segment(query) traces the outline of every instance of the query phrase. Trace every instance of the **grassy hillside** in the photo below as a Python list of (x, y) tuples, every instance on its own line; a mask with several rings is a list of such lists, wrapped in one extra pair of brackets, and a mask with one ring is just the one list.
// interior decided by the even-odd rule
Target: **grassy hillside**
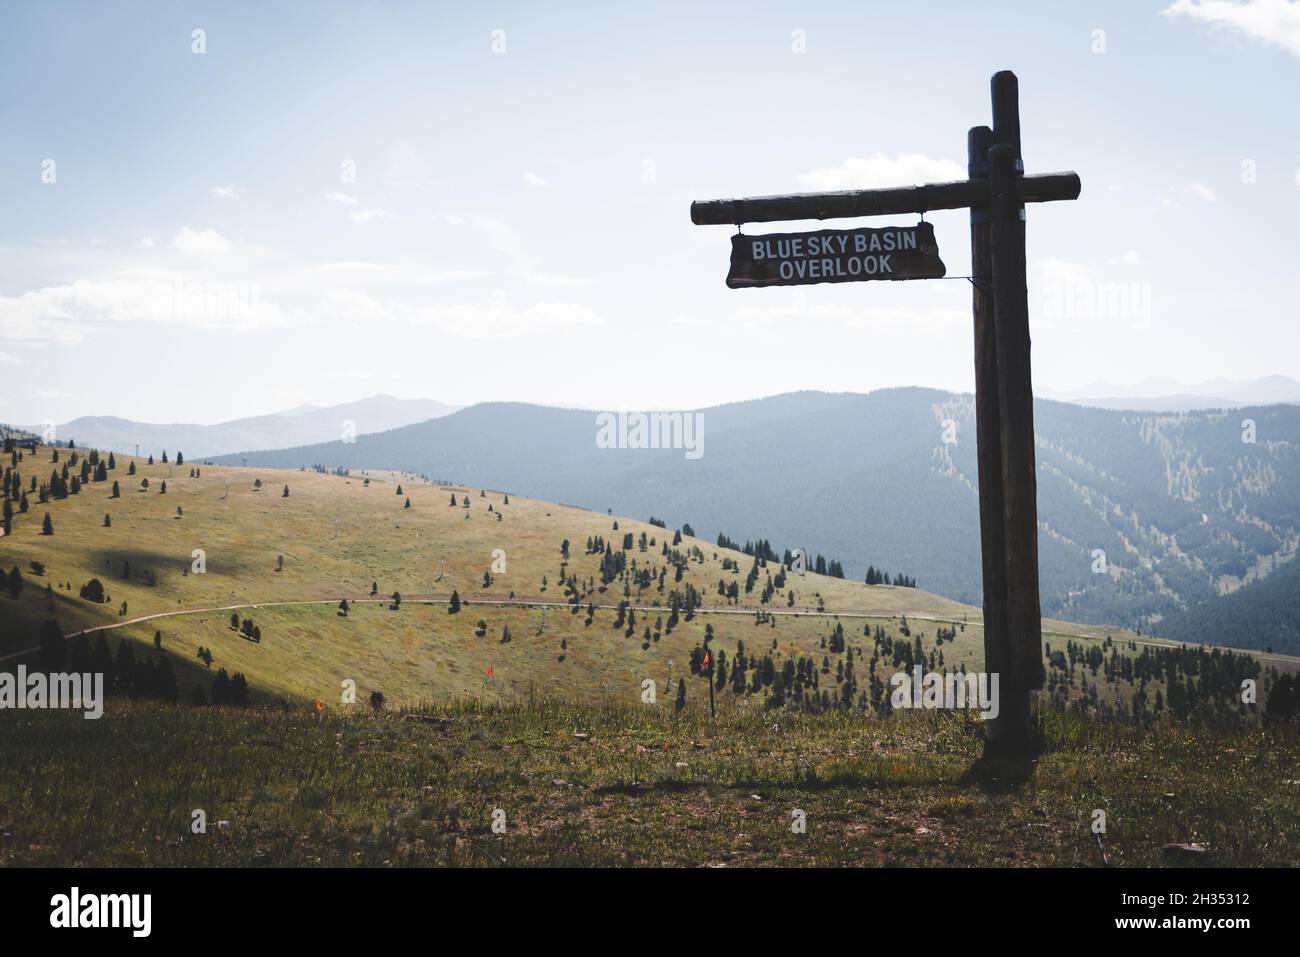
[[(254, 465), (400, 468), (453, 482), (505, 484), (551, 500), (690, 523), (712, 541), (720, 531), (738, 541), (762, 535), (782, 549), (800, 547), (842, 561), (849, 576), (861, 579), (869, 564), (916, 577), (923, 587), (975, 605), (980, 600), (977, 477), (973, 396), (910, 387), (859, 394), (796, 393), (702, 410), (702, 457), (688, 459), (681, 449), (598, 449), (594, 413), (506, 403), (478, 405), (438, 420), (358, 439), (261, 453), (248, 459)], [(1035, 404), (1043, 609), (1052, 617), (1141, 627), (1269, 573), (1290, 560), (1300, 539), (1300, 407), (1270, 406), (1179, 414), (1113, 411), (1040, 400)], [(1240, 634), (1253, 647), (1276, 646), (1276, 635)], [(1097, 571), (1096, 550), (1106, 553), (1105, 574)]]
[[(686, 676), (688, 708), (707, 704), (707, 683), (690, 675), (691, 654), (713, 629), (713, 647), (733, 669), (742, 652), (754, 670), (768, 657), (776, 670), (805, 658), (815, 670), (803, 691), (842, 700), (849, 663), (854, 703), (910, 660), (918, 643), (926, 666), (980, 670), (983, 639), (979, 611), (923, 591), (791, 573), (764, 605), (763, 586), (784, 572), (775, 562), (758, 569), (753, 591), (745, 590), (755, 559), (687, 536), (643, 522), (486, 490), (440, 486), (393, 474), (354, 475), (146, 462), (121, 456), (107, 481), (87, 483), (78, 494), (30, 506), (0, 543), (0, 567), (20, 569), (25, 585), (19, 598), (0, 595), (0, 658), (35, 647), (40, 624), (52, 614), (67, 633), (110, 625), (113, 649), (123, 637), (133, 643), (137, 660), (169, 656), (182, 684), (207, 685), (218, 669), (245, 674), (257, 698), (340, 703), (344, 681), (355, 681), (360, 701), (377, 689), (391, 703), (477, 698), (508, 703), (540, 696), (639, 700), (646, 678), (669, 704)], [(1158, 643), (1122, 631), (1048, 621), (1044, 640), (1057, 655), (1071, 643), (1080, 660), (1055, 673), (1053, 701), (1129, 707), (1135, 682), (1098, 665), (1102, 658), (1133, 659)], [(724, 707), (760, 708), (773, 693), (770, 681), (754, 687), (722, 686), (717, 697)], [(23, 487), (60, 466), (44, 448), (19, 464)], [(586, 553), (599, 538), (627, 562), (606, 585), (600, 574), (605, 548)], [(690, 586), (699, 596), (699, 609), (672, 622), (670, 603)], [(230, 627), (231, 610), (258, 626), (263, 640), (254, 643)], [(80, 597), (81, 586), (100, 578), (108, 598), (100, 605)], [(1292, 670), (1294, 659), (1263, 657), (1265, 667)], [(719, 595), (718, 582), (737, 585), (734, 600)], [(466, 603), (450, 614), (448, 599), (454, 590)], [(50, 513), (54, 534), (41, 534), (44, 513)], [(213, 653), (210, 668), (197, 659), (201, 647)], [(623, 601), (631, 607), (632, 628), (617, 608)], [(336, 608), (343, 597), (352, 603), (347, 617)], [(200, 550), (206, 570), (190, 571)], [(837, 627), (846, 646), (835, 648)]]
[[(0, 712), (0, 865), (641, 865), (645, 866), (850, 865), (1102, 866), (1105, 853), (1112, 865), (1289, 866), (1300, 851), (1300, 744), (1294, 731), (1192, 730), (1162, 724), (1143, 730), (1046, 715), (1043, 753), (1034, 766), (981, 764), (978, 722), (930, 714), (861, 720), (839, 713), (804, 715), (724, 714), (711, 723), (704, 714), (612, 704), (579, 707), (538, 702), (535, 708), (455, 706), (413, 721), (394, 714), (284, 712), (129, 704), (93, 722), (65, 713)], [(1107, 815), (1101, 846), (1090, 827), (1098, 809)], [(206, 813), (207, 833), (191, 832), (194, 810)], [(491, 832), (495, 810), (504, 812), (505, 833)], [(804, 812), (805, 833), (794, 833), (795, 811)], [(1166, 850), (1166, 845), (1192, 843), (1204, 851)]]

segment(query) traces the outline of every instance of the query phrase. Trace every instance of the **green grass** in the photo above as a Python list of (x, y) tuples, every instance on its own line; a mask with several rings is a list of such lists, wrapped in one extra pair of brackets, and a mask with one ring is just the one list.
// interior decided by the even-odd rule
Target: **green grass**
[[(727, 712), (711, 723), (702, 712), (617, 703), (572, 706), (540, 701), (534, 706), (461, 704), (436, 708), (441, 725), (364, 711), (192, 709), (114, 701), (99, 722), (66, 712), (0, 712), (0, 865), (668, 865), (672, 866), (935, 865), (1101, 866), (1100, 851), (1089, 827), (1095, 808), (1107, 812), (1106, 848), (1115, 866), (1176, 865), (1185, 861), (1161, 849), (1167, 843), (1198, 842), (1209, 849), (1198, 862), (1214, 866), (1295, 865), (1300, 859), (1300, 743), (1294, 730), (1215, 730), (1162, 725), (1140, 730), (1055, 714), (1043, 717), (1044, 752), (1035, 765), (981, 766), (981, 724), (967, 718), (915, 713), (883, 719), (841, 714), (806, 715)], [(208, 833), (190, 833), (194, 809), (207, 812)], [(506, 834), (491, 833), (492, 811), (505, 810)], [(795, 809), (806, 812), (806, 834), (790, 830)]]

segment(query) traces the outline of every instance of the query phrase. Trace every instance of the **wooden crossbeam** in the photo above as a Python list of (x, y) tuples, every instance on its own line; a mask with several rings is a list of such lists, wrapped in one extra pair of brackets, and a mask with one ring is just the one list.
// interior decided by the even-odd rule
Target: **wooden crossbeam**
[[(988, 207), (989, 185), (985, 178), (960, 181), (894, 188), (780, 195), (737, 199), (702, 200), (691, 203), (691, 221), (697, 225), (716, 225), (808, 219), (825, 219), (921, 213), (939, 210)], [(1019, 203), (1076, 200), (1081, 193), (1081, 180), (1076, 172), (1056, 172), (1019, 178)]]

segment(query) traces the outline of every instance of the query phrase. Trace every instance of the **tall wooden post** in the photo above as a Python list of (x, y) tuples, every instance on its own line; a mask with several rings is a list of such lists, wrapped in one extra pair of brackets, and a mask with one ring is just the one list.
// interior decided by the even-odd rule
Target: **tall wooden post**
[(996, 753), (1022, 753), (1029, 748), (1029, 693), (1043, 684), (1037, 542), (1036, 478), (1026, 272), (1025, 213), (1019, 190), (1024, 168), (1021, 160), (1017, 81), (1014, 73), (1002, 72), (992, 77), (993, 145), (988, 151), (994, 315), (998, 379), (996, 392), (1000, 423), (1007, 629), (1004, 642), (995, 659), (1000, 665), (1000, 715), (989, 727), (989, 748)]
[[(1002, 462), (1002, 446), (994, 308), (990, 213), (986, 204), (970, 208), (972, 299), (976, 388), (975, 407), (982, 563), (985, 672), (998, 675), (1009, 674), (1006, 560)], [(968, 134), (968, 176), (973, 180), (988, 181), (988, 153), (994, 133), (988, 126), (973, 127)], [(1002, 712), (987, 725), (989, 741), (996, 737)], [(1006, 698), (1000, 677), (1000, 698)]]

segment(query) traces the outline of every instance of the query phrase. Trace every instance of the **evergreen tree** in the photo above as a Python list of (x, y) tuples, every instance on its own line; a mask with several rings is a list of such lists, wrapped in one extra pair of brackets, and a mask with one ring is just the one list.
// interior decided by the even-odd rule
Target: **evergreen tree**
[[(68, 649), (66, 641), (59, 626), (53, 618), (46, 620), (41, 627), (39, 635), (39, 659), (41, 668), (48, 673), (64, 672), (68, 659)], [(84, 643), (84, 633), (81, 637)]]
[(157, 675), (154, 683), (156, 696), (165, 701), (173, 703), (177, 702), (179, 698), (179, 692), (173, 668), (169, 659), (165, 654), (157, 666)]
[(229, 702), (229, 692), (230, 682), (229, 677), (224, 668), (220, 668), (211, 686), (211, 700), (213, 705), (223, 705)]

